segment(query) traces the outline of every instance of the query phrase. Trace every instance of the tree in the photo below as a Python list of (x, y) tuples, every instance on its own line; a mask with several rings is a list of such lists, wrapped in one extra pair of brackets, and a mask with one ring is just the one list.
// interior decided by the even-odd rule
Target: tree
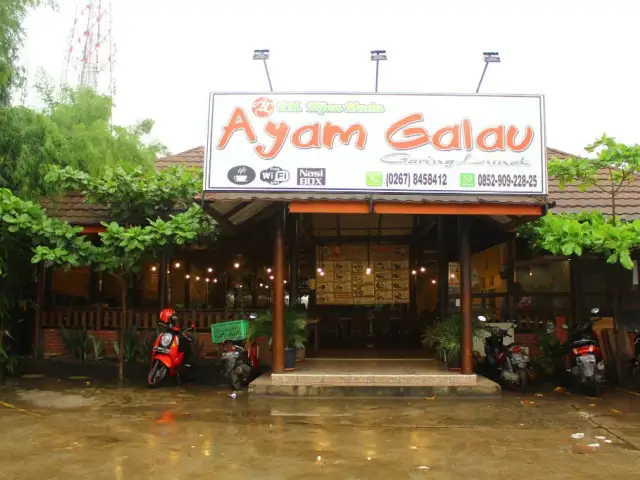
[(606, 214), (600, 211), (555, 215), (551, 212), (537, 221), (522, 227), (519, 231), (520, 236), (527, 238), (535, 246), (556, 254), (581, 256), (585, 251), (604, 255), (610, 264), (619, 264), (628, 269), (633, 269), (632, 252), (640, 247), (640, 220), (626, 221), (620, 219), (617, 210), (617, 198), (631, 184), (637, 181), (640, 173), (640, 145), (628, 146), (604, 135), (586, 148), (587, 152), (596, 153), (596, 157), (592, 159), (574, 157), (562, 160), (552, 160), (549, 165), (549, 175), (557, 178), (562, 189), (568, 184), (576, 184), (582, 192), (592, 189), (600, 191), (609, 197), (611, 206), (611, 214)]
[[(78, 266), (89, 263), (95, 255), (95, 248), (86, 238), (78, 235), (83, 227), (73, 227), (65, 222), (49, 218), (38, 204), (20, 199), (7, 189), (0, 189), (0, 332), (4, 332), (10, 317), (9, 313), (19, 295), (18, 285), (32, 272), (24, 268), (29, 262), (29, 249), (39, 245), (49, 250), (47, 261), (52, 265)], [(7, 366), (13, 363), (14, 359), (7, 355), (4, 345), (0, 342), (0, 370), (4, 371)]]
[[(595, 158), (581, 158), (575, 157), (562, 160), (553, 160), (549, 165), (549, 175), (557, 178), (562, 189), (568, 184), (577, 184), (580, 191), (584, 192), (590, 189), (596, 190), (608, 196), (611, 207), (611, 213), (593, 212), (554, 215), (550, 213), (536, 222), (520, 229), (520, 235), (528, 238), (533, 245), (555, 254), (580, 256), (586, 251), (603, 255), (609, 264), (618, 264), (627, 269), (633, 269), (632, 253), (640, 247), (640, 221), (636, 220), (630, 221), (620, 220), (617, 210), (617, 198), (628, 186), (637, 181), (640, 173), (640, 145), (625, 145), (603, 134), (601, 138), (585, 148), (588, 153), (595, 153)], [(624, 372), (617, 323), (618, 286), (614, 279), (613, 312), (613, 322), (617, 356), (616, 354), (617, 372)]]
[[(201, 173), (179, 167), (152, 172), (137, 168), (130, 173), (119, 167), (114, 169), (107, 167), (101, 176), (95, 177), (71, 167), (62, 168), (50, 167), (45, 180), (63, 191), (81, 191), (88, 202), (109, 206), (112, 221), (103, 223), (107, 230), (100, 233), (100, 244), (93, 248), (86, 262), (96, 269), (113, 275), (118, 279), (121, 291), (122, 318), (119, 339), (119, 378), (123, 380), (124, 350), (124, 335), (128, 327), (127, 306), (127, 285), (131, 276), (139, 271), (144, 260), (168, 253), (177, 247), (215, 236), (217, 232), (213, 221), (194, 200), (201, 187)], [(48, 245), (37, 246), (32, 262), (55, 262), (63, 253)], [(76, 266), (75, 256), (72, 261), (71, 266)]]
[(145, 143), (145, 139), (152, 131), (154, 121), (147, 119), (127, 128), (110, 124), (113, 106), (111, 97), (98, 94), (86, 87), (74, 89), (64, 87), (57, 92), (46, 77), (41, 76), (36, 85), (36, 89), (45, 103), (44, 109), (36, 110), (21, 106), (9, 107), (0, 110), (0, 187), (9, 189), (23, 197), (33, 199), (48, 193), (42, 166), (53, 165), (62, 167), (69, 166), (97, 176), (105, 166), (120, 166), (126, 169), (141, 168), (145, 170), (151, 170), (158, 154), (166, 153), (166, 147), (157, 142)]
[(10, 104), (12, 90), (19, 87), (24, 81), (23, 71), (18, 64), (18, 55), (24, 39), (23, 23), (29, 11), (43, 4), (53, 5), (53, 1), (43, 0), (0, 0), (0, 107), (4, 107)]

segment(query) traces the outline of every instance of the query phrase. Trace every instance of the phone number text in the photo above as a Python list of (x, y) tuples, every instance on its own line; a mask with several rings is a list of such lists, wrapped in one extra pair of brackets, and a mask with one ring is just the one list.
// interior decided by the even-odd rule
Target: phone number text
[(396, 186), (408, 187), (415, 186), (448, 186), (448, 179), (447, 174), (419, 173), (401, 173), (391, 172), (386, 174), (386, 185), (391, 187)]
[(503, 187), (515, 189), (522, 188), (534, 188), (538, 186), (538, 175), (506, 174), (479, 174), (477, 178), (477, 185), (480, 187), (486, 187), (499, 188)]

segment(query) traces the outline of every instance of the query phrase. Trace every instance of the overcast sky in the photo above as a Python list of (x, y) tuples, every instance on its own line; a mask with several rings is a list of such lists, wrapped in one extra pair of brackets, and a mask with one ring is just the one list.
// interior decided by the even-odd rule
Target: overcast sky
[[(490, 65), (481, 89), (485, 93), (538, 93), (546, 95), (547, 146), (577, 154), (603, 131), (627, 143), (640, 143), (637, 114), (640, 110), (638, 20), (640, 16), (640, 0), (427, 0), (411, 1), (339, 0), (308, 1), (298, 0), (113, 0), (113, 28), (118, 51), (116, 67), (117, 88), (115, 122), (126, 125), (148, 116), (156, 121), (155, 135), (174, 153), (205, 144), (208, 91), (267, 91), (268, 85), (262, 64), (252, 61), (253, 48), (270, 48), (272, 57), (269, 66), (275, 91), (374, 91), (375, 64), (368, 59), (370, 49), (387, 49), (389, 60), (380, 65), (380, 92), (474, 92), (483, 69), (482, 51), (498, 51), (503, 63)], [(22, 60), (32, 75), (42, 66), (57, 82), (61, 77), (77, 0), (59, 0), (58, 12), (42, 9), (32, 14), (26, 26), (28, 34)]]

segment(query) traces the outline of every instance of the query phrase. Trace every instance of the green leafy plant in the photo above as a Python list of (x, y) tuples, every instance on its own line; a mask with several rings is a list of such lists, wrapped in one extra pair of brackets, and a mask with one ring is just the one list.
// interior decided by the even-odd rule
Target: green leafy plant
[[(125, 362), (133, 362), (139, 352), (139, 348), (137, 330), (137, 326), (133, 325), (125, 330), (123, 339), (122, 344), (124, 349), (122, 353)], [(120, 357), (121, 351), (121, 347), (119, 342), (114, 342), (113, 348), (117, 356)]]
[(19, 362), (19, 357), (4, 347), (5, 346), (0, 345), (0, 370), (2, 370), (2, 373), (7, 372), (11, 374), (14, 373), (17, 366)]
[[(459, 358), (461, 349), (462, 327), (462, 319), (459, 314), (448, 316), (446, 319), (437, 321), (425, 328), (422, 335), (422, 342), (425, 347), (435, 348), (440, 358), (445, 362), (451, 362), (454, 358)], [(482, 336), (482, 330), (475, 328), (473, 332), (473, 336)]]
[(138, 353), (141, 359), (146, 362), (150, 361), (152, 353), (152, 349), (155, 341), (160, 334), (160, 329), (156, 328), (154, 333), (152, 333), (141, 336), (140, 340), (138, 344)]
[(92, 349), (93, 355), (96, 362), (104, 358), (105, 358), (103, 354), (105, 344), (103, 340), (99, 339), (94, 335), (89, 335), (90, 341), (91, 339)]
[[(304, 348), (307, 340), (307, 321), (304, 315), (292, 308), (285, 309), (285, 348)], [(272, 335), (273, 327), (273, 313), (269, 310), (258, 317), (249, 327), (248, 339), (254, 343), (258, 338), (268, 338), (268, 343), (271, 347), (273, 339)]]
[(59, 333), (65, 349), (77, 359), (81, 361), (86, 360), (87, 355), (91, 348), (92, 340), (85, 329), (76, 328), (68, 330), (62, 327)]
[(553, 333), (545, 333), (538, 336), (538, 346), (540, 354), (535, 360), (546, 375), (553, 376), (560, 376), (564, 369), (564, 360), (568, 350), (567, 345), (560, 342), (554, 331)]

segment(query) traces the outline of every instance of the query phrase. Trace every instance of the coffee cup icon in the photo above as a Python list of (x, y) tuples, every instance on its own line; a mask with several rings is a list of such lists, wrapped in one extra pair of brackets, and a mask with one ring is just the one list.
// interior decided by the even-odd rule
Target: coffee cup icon
[(235, 174), (234, 179), (236, 182), (243, 183), (247, 181), (248, 177), (248, 175), (236, 175)]

